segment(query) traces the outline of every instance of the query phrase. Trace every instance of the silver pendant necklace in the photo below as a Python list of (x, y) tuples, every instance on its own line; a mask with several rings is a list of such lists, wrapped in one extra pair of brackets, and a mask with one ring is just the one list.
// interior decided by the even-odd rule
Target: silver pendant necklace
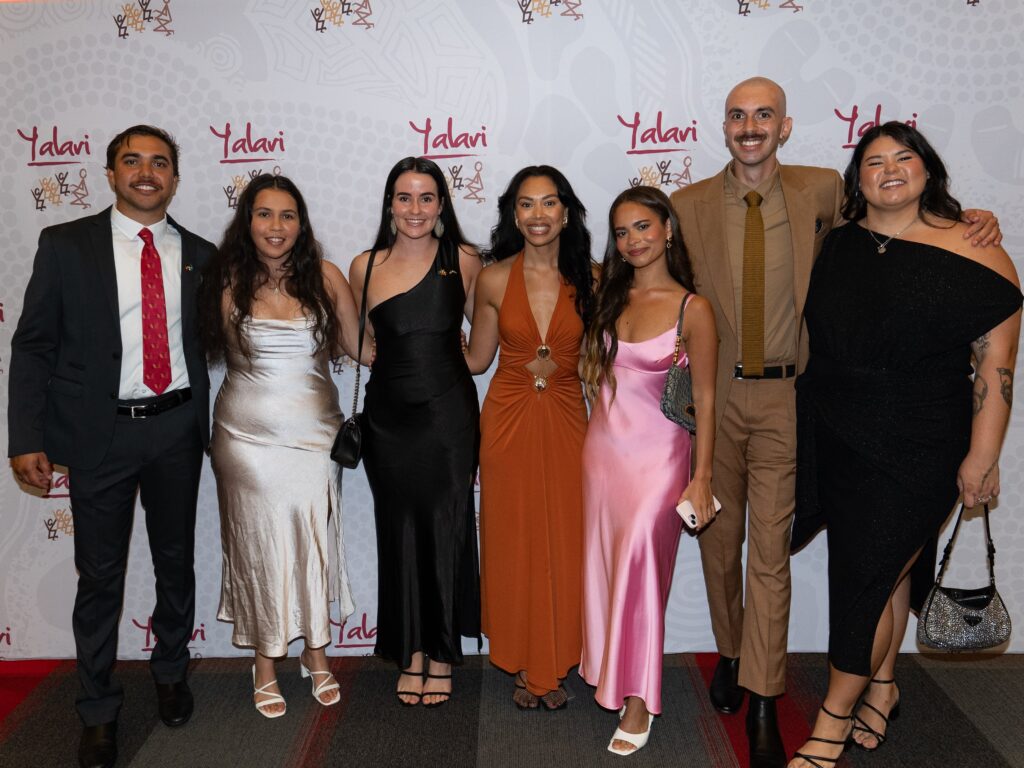
[(877, 245), (877, 254), (885, 254), (887, 249), (886, 247), (892, 240), (896, 238), (908, 229), (918, 220), (918, 216), (915, 216), (914, 219), (898, 231), (884, 240), (885, 241), (880, 241), (869, 227), (865, 227), (871, 237)]

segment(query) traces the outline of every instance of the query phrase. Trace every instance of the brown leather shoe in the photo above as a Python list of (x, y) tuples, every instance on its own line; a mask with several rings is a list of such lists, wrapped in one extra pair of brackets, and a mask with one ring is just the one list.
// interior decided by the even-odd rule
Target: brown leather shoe
[(81, 768), (113, 768), (117, 757), (116, 734), (117, 721), (113, 721), (105, 724), (84, 727), (79, 745), (78, 756), (78, 763)]

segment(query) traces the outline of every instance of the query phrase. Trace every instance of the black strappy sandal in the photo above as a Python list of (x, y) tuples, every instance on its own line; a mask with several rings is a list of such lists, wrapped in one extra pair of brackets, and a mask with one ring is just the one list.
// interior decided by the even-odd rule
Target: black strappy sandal
[[(829, 739), (812, 736), (808, 738), (808, 742), (817, 742), (832, 745), (841, 745), (842, 749), (835, 758), (831, 758), (823, 756), (806, 754), (798, 751), (794, 753), (794, 758), (800, 758), (811, 764), (815, 768), (828, 768), (828, 766), (822, 764), (822, 762), (831, 765), (835, 765), (848, 747), (852, 739), (852, 724), (851, 728), (845, 739), (841, 740)], [(853, 718), (852, 713), (845, 716), (840, 716), (833, 713), (822, 704), (821, 711), (827, 715), (837, 720), (848, 720), (852, 722)]]
[[(422, 698), (423, 693), (414, 691), (403, 691), (396, 688), (396, 694), (402, 706), (410, 707), (418, 704)], [(423, 675), (422, 671), (416, 672), (400, 671), (399, 682), (403, 676), (418, 677), (422, 679)], [(402, 698), (403, 696), (408, 697), (412, 697), (416, 701), (407, 701)]]
[[(862, 706), (870, 709), (885, 723), (886, 733), (882, 733), (871, 727), (857, 713), (853, 717), (853, 730), (863, 732), (875, 737), (878, 743), (872, 748), (854, 740), (858, 747), (869, 752), (876, 751), (885, 743), (889, 725), (898, 719), (900, 712), (900, 695), (897, 687), (897, 700), (887, 716), (876, 707), (862, 698), (857, 709)], [(883, 685), (895, 685), (895, 679), (881, 680), (872, 678), (869, 683)]]
[[(429, 703), (424, 702), (424, 707), (432, 708), (440, 706), (446, 703), (450, 700), (452, 692), (450, 690), (446, 692), (442, 691), (424, 691), (422, 695), (424, 697), (430, 696), (445, 697), (440, 700)], [(424, 677), (430, 679), (452, 679), (452, 674), (441, 675), (431, 674), (428, 672)]]

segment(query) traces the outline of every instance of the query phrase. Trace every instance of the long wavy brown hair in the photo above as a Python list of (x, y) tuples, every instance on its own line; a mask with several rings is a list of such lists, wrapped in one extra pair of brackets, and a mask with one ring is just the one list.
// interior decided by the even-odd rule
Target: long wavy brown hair
[(672, 245), (665, 255), (668, 271), (674, 280), (691, 292), (695, 292), (692, 266), (684, 243), (678, 218), (667, 196), (660, 189), (644, 186), (636, 186), (621, 192), (612, 203), (608, 216), (608, 236), (592, 318), (586, 337), (582, 376), (587, 397), (591, 402), (595, 402), (602, 382), (606, 380), (614, 395), (616, 383), (612, 368), (618, 349), (616, 323), (628, 303), (635, 272), (634, 267), (621, 257), (616, 246), (614, 216), (619, 206), (626, 203), (639, 204), (651, 210), (672, 233)]
[[(200, 337), (204, 351), (211, 361), (223, 360), (229, 345), (235, 345), (247, 359), (251, 359), (252, 352), (242, 328), (251, 314), (256, 292), (271, 279), (269, 271), (259, 258), (250, 230), (256, 196), (265, 189), (276, 189), (291, 195), (295, 200), (301, 228), (294, 246), (284, 263), (285, 274), (283, 278), (289, 294), (298, 299), (305, 314), (311, 318), (317, 353), (336, 349), (340, 333), (332, 300), (325, 287), (322, 272), (323, 251), (313, 233), (304, 199), (296, 185), (288, 177), (263, 174), (253, 179), (239, 197), (235, 213), (214, 256), (205, 267), (198, 297)], [(223, 317), (223, 294), (229, 291), (234, 309), (230, 317)]]

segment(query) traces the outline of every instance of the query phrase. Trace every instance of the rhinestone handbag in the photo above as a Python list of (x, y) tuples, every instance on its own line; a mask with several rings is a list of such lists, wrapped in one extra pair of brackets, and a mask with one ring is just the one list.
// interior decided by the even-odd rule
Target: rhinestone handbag
[(943, 586), (941, 582), (958, 532), (965, 508), (962, 503), (953, 532), (944, 550), (935, 583), (927, 596), (920, 614), (917, 629), (917, 642), (925, 647), (956, 652), (992, 648), (1007, 641), (1011, 633), (1011, 620), (1005, 605), (996, 588), (994, 574), (994, 549), (989, 526), (989, 506), (984, 504), (984, 521), (990, 582), (988, 586), (974, 589), (963, 589)]
[(688, 292), (681, 303), (675, 343), (675, 349), (671, 365), (668, 372), (660, 403), (662, 413), (670, 420), (686, 429), (693, 435), (696, 431), (695, 409), (692, 393), (692, 381), (689, 365), (683, 368), (677, 365), (680, 349), (684, 310), (687, 303), (692, 294)]

